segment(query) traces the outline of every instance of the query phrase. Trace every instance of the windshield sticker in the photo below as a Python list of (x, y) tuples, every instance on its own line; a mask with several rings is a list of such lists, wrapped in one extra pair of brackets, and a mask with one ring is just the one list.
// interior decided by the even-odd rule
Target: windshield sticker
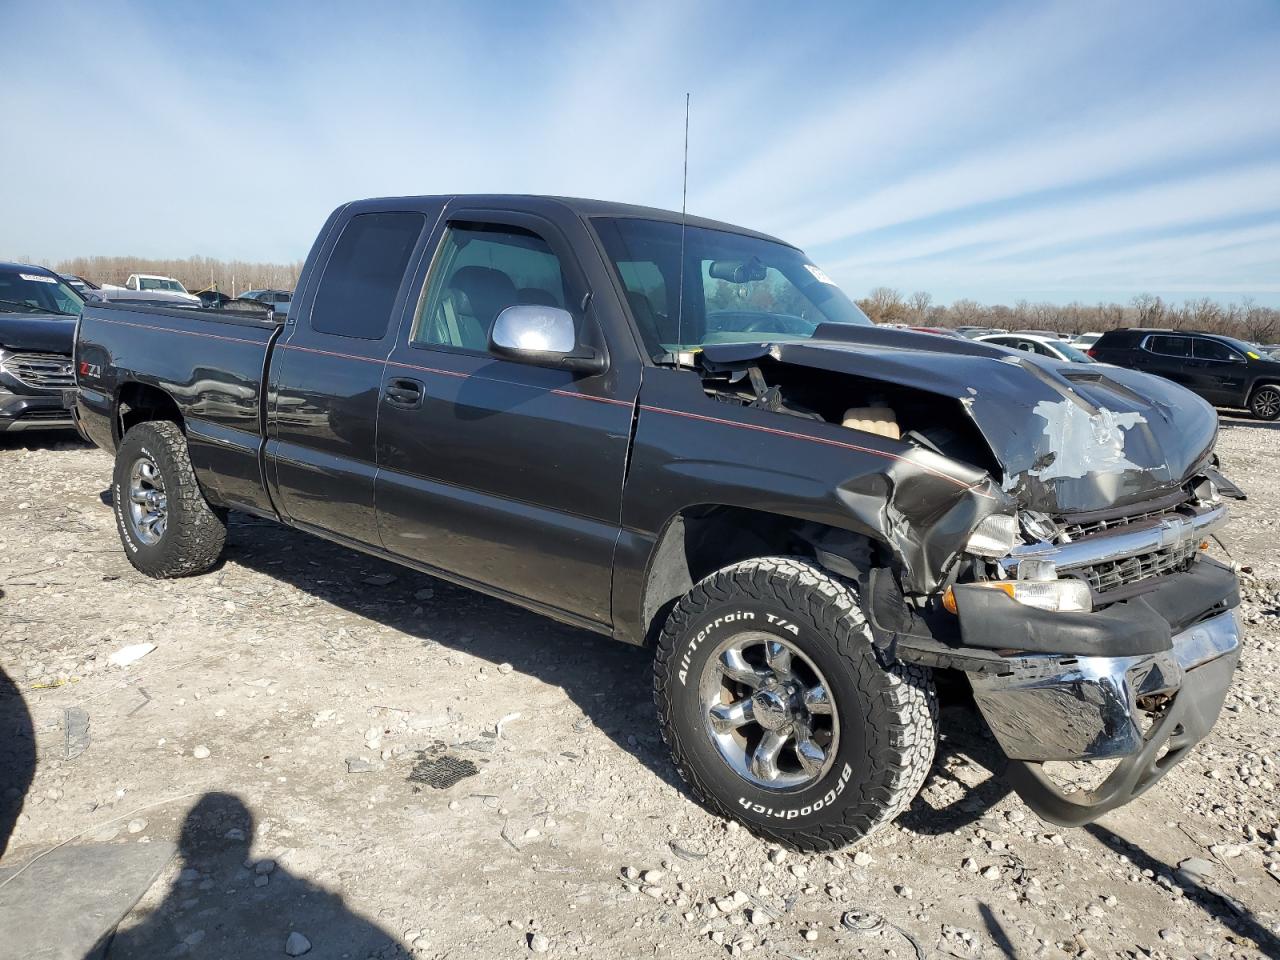
[(834, 282), (819, 268), (813, 264), (805, 263), (804, 267), (818, 282), (829, 285), (835, 286)]
[(54, 284), (58, 282), (55, 278), (42, 275), (36, 275), (20, 273), (19, 276), (22, 280), (31, 281)]

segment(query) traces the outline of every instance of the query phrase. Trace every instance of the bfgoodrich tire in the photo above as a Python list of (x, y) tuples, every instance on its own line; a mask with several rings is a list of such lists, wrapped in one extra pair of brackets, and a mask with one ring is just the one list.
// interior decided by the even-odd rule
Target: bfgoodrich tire
[(760, 836), (803, 851), (831, 850), (859, 840), (896, 817), (918, 793), (931, 766), (936, 744), (937, 700), (930, 672), (904, 663), (884, 665), (877, 659), (855, 587), (800, 559), (759, 558), (727, 567), (699, 582), (672, 610), (660, 638), (655, 663), (655, 697), (663, 732), (682, 776), (705, 804), (720, 815), (736, 819)]
[(117, 449), (113, 479), (113, 501), (118, 530), (126, 555), (134, 567), (153, 578), (173, 578), (205, 572), (217, 562), (226, 542), (225, 512), (214, 509), (206, 500), (196, 480), (183, 432), (171, 421), (152, 421), (138, 424), (128, 430)]

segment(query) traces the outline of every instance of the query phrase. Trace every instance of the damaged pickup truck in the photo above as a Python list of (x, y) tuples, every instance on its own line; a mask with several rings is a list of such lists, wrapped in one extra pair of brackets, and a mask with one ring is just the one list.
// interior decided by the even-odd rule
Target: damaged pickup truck
[[(973, 342), (875, 327), (803, 252), (768, 236), (719, 223), (620, 204), (541, 197), (459, 196), (364, 200), (335, 210), (310, 252), (289, 317), (278, 324), (235, 313), (88, 304), (77, 332), (78, 422), (88, 438), (115, 454), (114, 507), (126, 556), (155, 578), (198, 574), (218, 562), (230, 509), (266, 517), (490, 594), (576, 626), (654, 648), (657, 715), (680, 772), (709, 808), (777, 841), (805, 850), (830, 849), (861, 838), (902, 812), (926, 779), (937, 743), (937, 676), (962, 676), (1005, 755), (1011, 784), (1041, 817), (1080, 825), (1146, 791), (1211, 730), (1230, 684), (1240, 644), (1235, 574), (1202, 552), (1238, 492), (1215, 468), (1216, 415), (1206, 403), (1171, 382), (1118, 368), (1074, 366)], [(1094, 790), (1067, 792), (1045, 773), (1045, 762), (1118, 760)]]

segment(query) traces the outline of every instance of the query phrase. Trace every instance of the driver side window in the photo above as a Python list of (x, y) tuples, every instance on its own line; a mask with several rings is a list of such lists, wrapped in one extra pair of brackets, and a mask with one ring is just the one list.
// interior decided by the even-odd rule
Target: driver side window
[(413, 326), (410, 343), (421, 346), (446, 346), (479, 353), (487, 350), (489, 333), (495, 319), (505, 308), (521, 303), (566, 308), (565, 280), (560, 260), (542, 237), (521, 228), (483, 224), (451, 225), (443, 239)]

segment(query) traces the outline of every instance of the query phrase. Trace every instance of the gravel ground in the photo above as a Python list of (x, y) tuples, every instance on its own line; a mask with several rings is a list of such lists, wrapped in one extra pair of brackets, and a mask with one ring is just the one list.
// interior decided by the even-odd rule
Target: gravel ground
[[(990, 772), (997, 758), (981, 724), (960, 702), (944, 710), (944, 737), (930, 781), (907, 815), (855, 850), (819, 857), (782, 852), (703, 812), (676, 780), (654, 722), (648, 655), (262, 521), (234, 515), (225, 564), (209, 575), (165, 583), (142, 578), (124, 560), (105, 498), (111, 465), (106, 454), (56, 436), (0, 438), (0, 667), (18, 686), (33, 719), (39, 760), (3, 864), (11, 867), (72, 836), (85, 843), (180, 842), (181, 854), (126, 920), (110, 956), (519, 957), (534, 951), (562, 957), (718, 957), (749, 952), (786, 957), (1251, 957), (1280, 955), (1280, 746), (1280, 428), (1224, 416), (1220, 452), (1226, 473), (1249, 492), (1222, 538), (1245, 573), (1246, 651), (1225, 711), (1212, 737), (1143, 799), (1087, 828), (1067, 831), (1038, 821)], [(113, 665), (111, 655), (137, 643), (155, 648), (128, 666)]]

